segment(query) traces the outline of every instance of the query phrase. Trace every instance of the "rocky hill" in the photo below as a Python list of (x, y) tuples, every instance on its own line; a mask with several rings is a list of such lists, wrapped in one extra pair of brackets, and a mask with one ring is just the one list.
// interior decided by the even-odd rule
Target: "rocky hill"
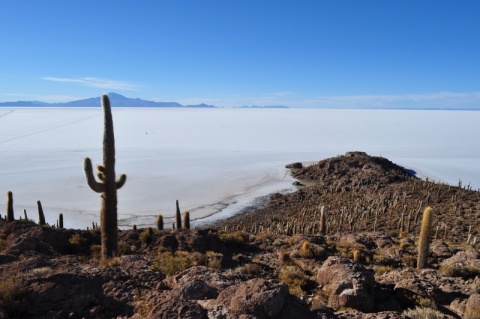
[[(300, 180), (298, 192), (286, 195), (276, 194), (263, 207), (249, 211), (206, 229), (157, 230), (147, 229), (119, 231), (119, 256), (108, 260), (100, 260), (100, 234), (98, 230), (75, 230), (40, 226), (29, 220), (0, 221), (0, 318), (263, 318), (480, 318), (480, 253), (476, 242), (479, 193), (466, 187), (455, 187), (420, 180), (388, 160), (355, 151), (305, 167), (298, 163), (291, 165), (292, 174)], [(416, 269), (418, 236), (423, 210), (428, 205), (433, 207), (434, 220), (430, 237), (429, 254), (426, 269)], [(326, 207), (326, 231), (320, 228), (320, 206)]]

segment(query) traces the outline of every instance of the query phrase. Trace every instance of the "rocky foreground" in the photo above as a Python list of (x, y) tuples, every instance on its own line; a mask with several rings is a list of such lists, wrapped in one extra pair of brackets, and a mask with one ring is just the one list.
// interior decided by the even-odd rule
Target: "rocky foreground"
[[(100, 234), (98, 230), (57, 229), (24, 220), (8, 222), (0, 219), (0, 318), (262, 318), (480, 318), (480, 255), (476, 241), (480, 193), (462, 185), (456, 187), (420, 180), (388, 160), (353, 152), (305, 167), (298, 163), (291, 166), (292, 174), (300, 180), (298, 192), (286, 195), (277, 194), (263, 207), (235, 217), (209, 229), (193, 230), (162, 230), (144, 229), (119, 231), (119, 257), (100, 262)], [(430, 241), (428, 268), (416, 270), (418, 236), (423, 209), (430, 205), (434, 212), (434, 224)], [(327, 228), (325, 235), (320, 235), (320, 206), (327, 207)]]

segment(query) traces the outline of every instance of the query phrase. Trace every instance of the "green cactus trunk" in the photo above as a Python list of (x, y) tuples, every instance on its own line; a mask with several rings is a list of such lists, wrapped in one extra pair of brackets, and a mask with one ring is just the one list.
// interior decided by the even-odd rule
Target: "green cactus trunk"
[(102, 258), (109, 258), (115, 256), (117, 249), (117, 190), (123, 186), (126, 180), (126, 175), (122, 174), (117, 182), (115, 179), (115, 145), (113, 125), (110, 103), (108, 95), (102, 95), (102, 105), (104, 113), (104, 126), (103, 149), (103, 166), (98, 166), (98, 178), (103, 182), (97, 182), (93, 174), (92, 164), (90, 159), (86, 158), (84, 164), (84, 169), (88, 184), (92, 190), (101, 194), (102, 201), (101, 216), (102, 252)]
[(417, 269), (421, 269), (426, 268), (428, 263), (429, 243), (430, 232), (433, 218), (433, 211), (431, 207), (427, 207), (423, 213), (420, 235), (418, 246), (418, 252)]
[(11, 191), (8, 191), (7, 194), (7, 221), (14, 221), (14, 217), (13, 202), (13, 195)]

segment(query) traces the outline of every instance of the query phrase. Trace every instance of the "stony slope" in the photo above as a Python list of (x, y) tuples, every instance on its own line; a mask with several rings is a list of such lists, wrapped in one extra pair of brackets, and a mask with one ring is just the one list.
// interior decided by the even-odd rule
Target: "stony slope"
[[(427, 318), (480, 318), (480, 254), (477, 244), (465, 244), (465, 236), (470, 224), (472, 237), (477, 233), (475, 222), (479, 192), (419, 180), (386, 159), (370, 157), (363, 153), (349, 153), (344, 156), (328, 159), (306, 168), (295, 165), (291, 172), (305, 183), (297, 192), (287, 195), (274, 195), (266, 207), (236, 217), (215, 228), (198, 230), (164, 230), (140, 229), (119, 232), (119, 256), (107, 261), (98, 261), (100, 237), (98, 230), (57, 229), (23, 220), (7, 222), (0, 219), (0, 318), (228, 318), (307, 318)], [(445, 223), (449, 231), (445, 240), (440, 236), (435, 240), (432, 235), (427, 269), (416, 270), (418, 220), (426, 203), (433, 206), (438, 224)], [(330, 206), (328, 235), (318, 235), (318, 205)], [(398, 220), (403, 210), (404, 216), (403, 232), (398, 229)], [(442, 210), (443, 205), (453, 205), (448, 209)], [(224, 231), (225, 227), (239, 229)]]
[(288, 195), (277, 194), (273, 195), (267, 205), (259, 209), (254, 209), (225, 221), (220, 225), (257, 232), (266, 230), (276, 233), (294, 233), (315, 234), (318, 230), (320, 206), (328, 206), (328, 232), (331, 234), (348, 231), (379, 231), (394, 235), (401, 232), (407, 234), (418, 234), (421, 212), (426, 206), (430, 206), (435, 210), (434, 229), (438, 229), (438, 236), (457, 243), (466, 241), (470, 233), (472, 239), (478, 235), (478, 220), (480, 212), (480, 193), (462, 185), (456, 187), (419, 179), (415, 177), (401, 167), (384, 158), (370, 156), (361, 152), (350, 152), (344, 155), (323, 160), (312, 166), (299, 168), (300, 165), (289, 165), (293, 176), (300, 180), (298, 191)]

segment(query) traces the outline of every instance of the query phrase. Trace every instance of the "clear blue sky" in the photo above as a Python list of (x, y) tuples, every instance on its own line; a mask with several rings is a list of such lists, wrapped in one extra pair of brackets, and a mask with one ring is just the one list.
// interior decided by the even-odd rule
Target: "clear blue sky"
[(192, 1), (174, 0), (114, 1), (16, 0), (2, 2), (0, 17), (0, 101), (34, 100), (61, 102), (98, 96), (102, 93), (113, 91), (126, 96), (158, 101), (176, 101), (184, 104), (205, 103), (221, 106), (262, 105), (285, 105), (293, 107), (348, 107), (371, 106), (396, 107), (443, 107), (480, 108), (480, 1), (474, 0), (417, 0), (355, 0), (237, 1), (213, 0)]

